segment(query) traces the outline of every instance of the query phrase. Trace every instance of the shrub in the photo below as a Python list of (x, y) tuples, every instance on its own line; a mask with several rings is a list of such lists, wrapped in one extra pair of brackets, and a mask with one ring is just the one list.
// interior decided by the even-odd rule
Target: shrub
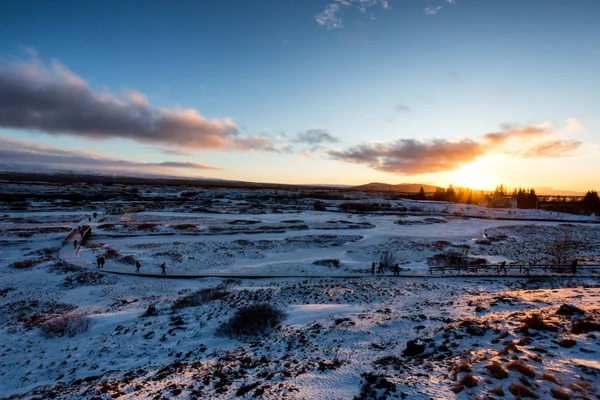
[(40, 330), (43, 336), (47, 338), (66, 336), (72, 337), (79, 333), (84, 332), (89, 330), (91, 323), (90, 318), (84, 315), (76, 314), (72, 315), (65, 315), (53, 318), (45, 322), (40, 325)]
[(84, 271), (71, 276), (67, 276), (62, 284), (63, 287), (68, 288), (74, 288), (80, 286), (90, 286), (102, 284), (106, 282), (106, 277), (103, 273), (92, 271)]
[(119, 262), (126, 264), (133, 265), (135, 265), (136, 261), (136, 258), (132, 255), (128, 255), (119, 258)]
[[(164, 251), (162, 252), (158, 252), (153, 254), (152, 256), (153, 258), (166, 257), (170, 258), (172, 262), (178, 262), (178, 263), (182, 262), (183, 258), (182, 254), (179, 253), (174, 251)], [(178, 245), (177, 242), (173, 242), (174, 245)]]
[(10, 265), (10, 267), (17, 269), (27, 269), (31, 268), (35, 265), (44, 260), (38, 259), (28, 259), (30, 260), (19, 261), (15, 262)]
[(313, 262), (314, 265), (332, 267), (339, 268), (341, 264), (339, 259), (326, 259), (322, 260), (318, 260)]
[(380, 259), (379, 261), (382, 265), (384, 269), (390, 269), (394, 267), (395, 261), (395, 257), (391, 252), (387, 251), (385, 251), (380, 255)]
[(122, 255), (116, 250), (111, 248), (107, 248), (104, 253), (104, 257), (108, 259), (116, 259), (120, 257)]
[(461, 266), (469, 264), (469, 258), (466, 251), (461, 252), (454, 250), (448, 250), (442, 253), (439, 253), (427, 259), (429, 265), (436, 266)]
[(143, 231), (151, 230), (155, 229), (158, 225), (157, 223), (142, 223), (137, 226), (139, 230), (145, 230)]
[(178, 310), (183, 308), (192, 307), (196, 307), (206, 303), (210, 301), (220, 299), (226, 297), (230, 295), (229, 291), (223, 288), (208, 288), (199, 290), (188, 295), (183, 296), (175, 300), (175, 301), (171, 308), (174, 310)]
[(256, 336), (268, 334), (286, 318), (286, 314), (282, 311), (267, 303), (259, 303), (240, 308), (235, 313), (228, 321), (220, 325), (217, 330), (217, 334), (233, 337)]
[(24, 329), (31, 329), (49, 320), (66, 314), (76, 309), (76, 306), (68, 304), (54, 302), (27, 301), (20, 301), (7, 304), (7, 306), (11, 313), (17, 313), (17, 320), (23, 324)]
[(196, 225), (192, 224), (180, 224), (172, 226), (173, 229), (178, 230), (194, 230), (196, 229)]
[(55, 263), (51, 265), (49, 269), (50, 269), (51, 272), (60, 273), (64, 273), (79, 272), (83, 271), (83, 269), (79, 267), (70, 264), (66, 264), (62, 262), (55, 262)]
[(157, 316), (159, 313), (158, 309), (157, 309), (155, 304), (150, 304), (145, 312), (141, 315), (140, 314), (140, 318)]

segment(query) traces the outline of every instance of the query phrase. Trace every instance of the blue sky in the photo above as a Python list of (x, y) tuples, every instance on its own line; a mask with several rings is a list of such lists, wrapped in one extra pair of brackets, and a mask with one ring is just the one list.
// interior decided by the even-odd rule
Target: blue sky
[[(416, 182), (489, 188), (501, 183), (517, 186), (551, 186), (574, 190), (597, 189), (600, 169), (598, 139), (600, 124), (600, 2), (593, 0), (323, 0), (280, 0), (260, 1), (224, 0), (220, 1), (133, 2), (101, 1), (3, 2), (0, 20), (0, 56), (4, 78), (20, 85), (0, 90), (0, 146), (9, 161), (40, 158), (39, 164), (71, 168), (149, 171), (163, 173), (258, 181), (352, 184), (380, 181), (392, 183)], [(111, 113), (92, 116), (105, 95), (122, 102), (130, 92), (145, 94), (149, 121), (139, 121), (141, 114), (127, 106), (117, 112), (127, 114), (119, 126), (100, 121)], [(59, 85), (75, 90), (61, 71), (80, 78), (88, 93), (56, 104), (52, 111), (36, 109), (41, 91), (48, 94)], [(179, 114), (165, 126), (184, 124), (184, 129), (148, 128), (164, 110), (193, 109), (201, 117), (224, 126), (193, 124)], [(23, 90), (32, 95), (19, 107), (11, 107), (7, 95), (18, 97)], [(489, 133), (503, 133), (503, 141), (491, 141)], [(167, 167), (163, 163), (192, 163), (183, 168)], [(102, 163), (84, 163), (85, 158), (107, 158)], [(36, 78), (22, 72), (33, 66)], [(90, 108), (76, 107), (89, 101)]]

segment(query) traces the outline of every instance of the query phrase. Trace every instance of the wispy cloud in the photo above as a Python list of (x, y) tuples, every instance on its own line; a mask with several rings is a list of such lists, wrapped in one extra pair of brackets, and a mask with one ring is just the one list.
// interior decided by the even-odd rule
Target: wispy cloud
[(237, 126), (231, 119), (209, 120), (193, 109), (167, 108), (152, 106), (144, 94), (136, 92), (129, 92), (118, 95), (94, 91), (87, 82), (56, 60), (47, 66), (36, 60), (28, 62), (0, 64), (0, 127), (19, 129), (32, 129), (53, 135), (70, 135), (97, 140), (124, 138), (143, 143), (200, 150), (279, 151), (277, 146), (268, 138), (243, 137)]
[(303, 132), (298, 133), (296, 137), (291, 141), (297, 143), (304, 143), (310, 145), (317, 145), (323, 143), (339, 143), (340, 139), (330, 134), (327, 130), (321, 129), (310, 129)]
[(399, 113), (409, 113), (413, 110), (408, 105), (404, 104), (397, 104), (394, 108), (395, 111)]
[(425, 8), (424, 10), (425, 14), (430, 15), (434, 15), (441, 11), (444, 7), (444, 5), (452, 5), (456, 4), (456, 0), (444, 0), (444, 2), (438, 1), (438, 3), (434, 5), (430, 5), (426, 7)]
[[(391, 8), (388, 0), (330, 0), (322, 11), (315, 15), (315, 20), (319, 25), (329, 29), (339, 29), (343, 27), (343, 23), (342, 16), (346, 10), (357, 10), (369, 19), (375, 19), (375, 14), (372, 9), (379, 9), (387, 10)], [(429, 0), (425, 0), (427, 5), (424, 9), (425, 14), (430, 15), (434, 15), (441, 11), (446, 6), (456, 4), (456, 0), (436, 0), (433, 5)]]
[(496, 146), (503, 144), (512, 139), (518, 139), (533, 138), (549, 134), (554, 132), (553, 128), (547, 124), (542, 125), (533, 125), (521, 127), (516, 127), (509, 125), (502, 125), (502, 131), (484, 134), (484, 139), (489, 145)]
[[(328, 29), (338, 29), (343, 27), (341, 15), (344, 8), (351, 9), (355, 9), (359, 11), (363, 14), (367, 14), (370, 8), (377, 6), (384, 10), (390, 8), (389, 4), (387, 0), (333, 0), (325, 6), (324, 10), (316, 15), (315, 19), (318, 24)], [(368, 17), (375, 18), (372, 14)]]
[(583, 132), (587, 131), (587, 130), (578, 119), (574, 118), (571, 118), (567, 119), (566, 127), (565, 128), (567, 132)]
[[(407, 175), (411, 175), (455, 170), (487, 154), (496, 153), (507, 153), (515, 156), (527, 158), (542, 158), (561, 157), (572, 154), (574, 150), (578, 149), (581, 143), (569, 140), (548, 141), (549, 137), (556, 133), (552, 126), (546, 124), (520, 127), (504, 126), (501, 131), (484, 134), (480, 140), (465, 139), (454, 141), (439, 139), (425, 142), (414, 139), (400, 139), (390, 142), (363, 143), (344, 150), (330, 150), (328, 154), (330, 158), (346, 162), (368, 165), (372, 169), (381, 171)], [(525, 152), (510, 152), (507, 146), (515, 144), (525, 144), (532, 141), (543, 142), (535, 145)]]
[(156, 162), (138, 162), (108, 157), (97, 153), (65, 149), (35, 142), (18, 140), (0, 136), (0, 159), (3, 163), (23, 165), (31, 165), (58, 168), (66, 168), (105, 171), (124, 171), (149, 173), (175, 173), (176, 169), (199, 170), (221, 170), (221, 168), (196, 162), (178, 162), (174, 161)]
[(425, 14), (430, 15), (434, 15), (438, 13), (443, 7), (440, 5), (436, 6), (429, 6), (424, 9)]
[(581, 142), (572, 140), (557, 140), (535, 146), (522, 153), (523, 158), (557, 158), (569, 156), (576, 150), (579, 149), (582, 144)]

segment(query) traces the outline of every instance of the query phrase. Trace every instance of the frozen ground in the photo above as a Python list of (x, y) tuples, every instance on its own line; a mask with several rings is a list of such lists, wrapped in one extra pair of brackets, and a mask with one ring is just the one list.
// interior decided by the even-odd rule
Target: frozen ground
[[(36, 228), (77, 226), (90, 213), (79, 209), (73, 212), (7, 213), (0, 227), (0, 397), (15, 398), (251, 398), (351, 399), (356, 398), (460, 399), (513, 397), (562, 398), (600, 398), (600, 282), (599, 278), (509, 279), (394, 278), (369, 275), (368, 266), (386, 251), (392, 253), (404, 269), (419, 274), (427, 269), (427, 258), (449, 249), (466, 249), (469, 254), (495, 261), (539, 261), (553, 257), (553, 244), (566, 238), (577, 243), (577, 255), (594, 264), (600, 255), (600, 226), (587, 224), (563, 224), (569, 216), (557, 215), (556, 221), (509, 221), (436, 214), (407, 216), (346, 214), (331, 212), (248, 214), (218, 214), (158, 212), (100, 217), (92, 222), (94, 238), (76, 254), (69, 242), (60, 255), (89, 271), (58, 262), (57, 253), (65, 234)], [(287, 313), (285, 320), (272, 333), (250, 338), (230, 338), (217, 334), (217, 328), (243, 306), (266, 302)], [(323, 278), (236, 279), (161, 279), (96, 272), (95, 258), (111, 249), (118, 254), (107, 261), (107, 269), (133, 272), (132, 259), (141, 260), (143, 270), (159, 271), (157, 265), (166, 261), (169, 273), (217, 272), (231, 274), (319, 275)], [(47, 323), (78, 315), (84, 326), (62, 336), (46, 332)], [(221, 294), (192, 307), (174, 307), (185, 295), (219, 286)], [(340, 260), (340, 265), (314, 265), (315, 260)], [(529, 211), (529, 216), (548, 220), (543, 212)], [(557, 313), (563, 303), (579, 307)], [(504, 211), (492, 210), (500, 216), (515, 216)], [(157, 311), (141, 317), (154, 304)], [(24, 232), (34, 232), (27, 237), (17, 235)], [(328, 278), (340, 274), (348, 278)]]

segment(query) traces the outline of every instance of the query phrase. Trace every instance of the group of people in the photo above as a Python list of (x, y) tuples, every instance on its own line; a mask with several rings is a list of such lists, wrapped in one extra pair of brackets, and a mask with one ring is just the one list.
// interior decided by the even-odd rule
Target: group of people
[(81, 226), (78, 226), (78, 233), (82, 236), (90, 227), (90, 225), (85, 224)]
[(103, 256), (98, 256), (97, 259), (97, 268), (104, 268), (105, 262), (105, 257)]
[[(396, 263), (393, 267), (393, 275), (395, 276), (399, 276), (400, 274), (400, 268), (398, 263)], [(380, 274), (384, 274), (385, 270), (382, 262), (379, 262), (378, 268), (377, 269), (377, 273)], [(371, 273), (374, 275), (376, 272), (376, 264), (374, 261), (371, 266)]]

